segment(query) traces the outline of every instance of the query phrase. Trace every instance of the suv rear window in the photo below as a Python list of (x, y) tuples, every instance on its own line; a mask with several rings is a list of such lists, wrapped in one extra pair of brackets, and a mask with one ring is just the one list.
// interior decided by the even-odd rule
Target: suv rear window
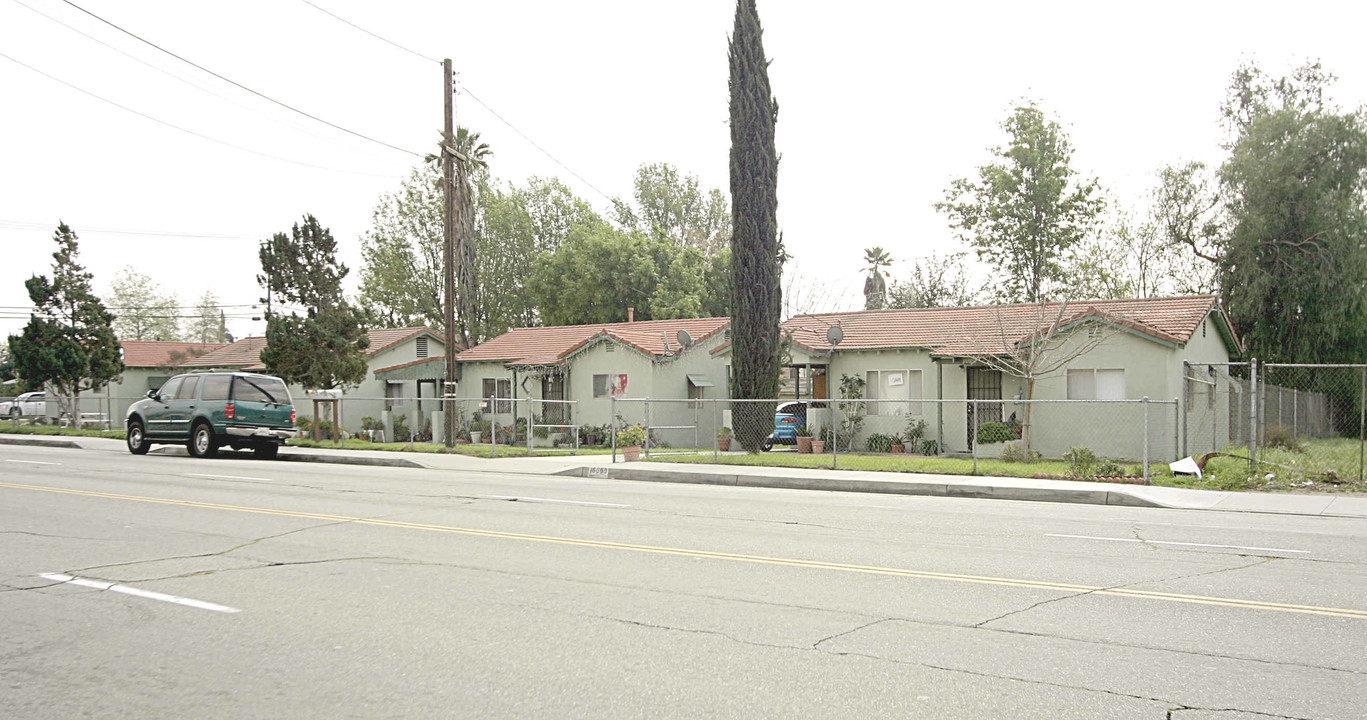
[(229, 389), (232, 377), (229, 375), (210, 375), (203, 378), (203, 385), (201, 393), (203, 401), (224, 401), (228, 399)]
[(237, 401), (250, 402), (271, 402), (290, 405), (291, 401), (286, 385), (280, 379), (258, 376), (249, 377), (243, 376), (237, 376), (232, 386), (233, 399)]

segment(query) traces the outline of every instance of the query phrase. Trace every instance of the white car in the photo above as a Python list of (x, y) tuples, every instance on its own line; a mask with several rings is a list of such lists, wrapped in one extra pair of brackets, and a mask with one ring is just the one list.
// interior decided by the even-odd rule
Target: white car
[(0, 404), (0, 417), (6, 417), (17, 420), (22, 417), (43, 416), (46, 412), (46, 392), (39, 391), (22, 394), (12, 401)]

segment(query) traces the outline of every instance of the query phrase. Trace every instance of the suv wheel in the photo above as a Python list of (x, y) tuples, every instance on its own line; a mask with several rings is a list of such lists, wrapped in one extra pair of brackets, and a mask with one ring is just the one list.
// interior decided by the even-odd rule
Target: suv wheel
[(22, 413), (21, 408), (17, 407), (13, 407), (10, 411), (10, 416), (12, 420), (17, 421), (21, 419)]
[(150, 450), (150, 445), (146, 439), (143, 425), (141, 421), (137, 420), (129, 421), (126, 433), (126, 440), (128, 449), (132, 454), (141, 455), (145, 454)]
[(193, 426), (188, 443), (188, 451), (193, 457), (210, 458), (217, 454), (218, 446), (211, 427), (208, 423), (201, 421)]

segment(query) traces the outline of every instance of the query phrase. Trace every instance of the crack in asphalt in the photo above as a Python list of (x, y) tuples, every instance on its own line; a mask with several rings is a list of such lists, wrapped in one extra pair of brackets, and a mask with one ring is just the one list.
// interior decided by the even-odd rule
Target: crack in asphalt
[(77, 536), (46, 534), (27, 531), (9, 530), (0, 531), (0, 535), (11, 534), (53, 539), (85, 540), (92, 541), (107, 541), (111, 538), (97, 538)]
[(1194, 711), (1213, 713), (1221, 713), (1234, 712), (1261, 716), (1271, 718), (1278, 720), (1312, 720), (1314, 719), (1294, 716), (1279, 715), (1244, 709), (1232, 708), (1204, 708), (1188, 706), (1183, 705), (1175, 708), (1169, 709), (1166, 716), (1167, 720), (1175, 720), (1179, 717), (1175, 713)]
[(811, 649), (816, 650), (820, 650), (820, 645), (844, 636), (850, 635), (876, 625), (894, 620), (896, 618), (880, 618), (843, 632), (837, 633), (821, 639), (811, 645)]

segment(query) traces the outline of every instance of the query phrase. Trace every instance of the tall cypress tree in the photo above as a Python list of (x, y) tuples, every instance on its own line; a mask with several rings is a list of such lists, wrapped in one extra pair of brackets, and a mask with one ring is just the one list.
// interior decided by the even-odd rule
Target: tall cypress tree
[[(780, 374), (781, 248), (776, 225), (778, 156), (775, 147), (775, 129), (778, 105), (772, 97), (755, 0), (738, 0), (733, 33), (729, 45), (730, 126), (731, 130), (730, 175), (733, 223), (731, 266), (732, 288), (732, 398), (744, 400), (776, 398)], [(772, 428), (773, 403), (738, 403), (733, 410), (733, 423), (738, 441), (749, 452), (757, 452)]]

